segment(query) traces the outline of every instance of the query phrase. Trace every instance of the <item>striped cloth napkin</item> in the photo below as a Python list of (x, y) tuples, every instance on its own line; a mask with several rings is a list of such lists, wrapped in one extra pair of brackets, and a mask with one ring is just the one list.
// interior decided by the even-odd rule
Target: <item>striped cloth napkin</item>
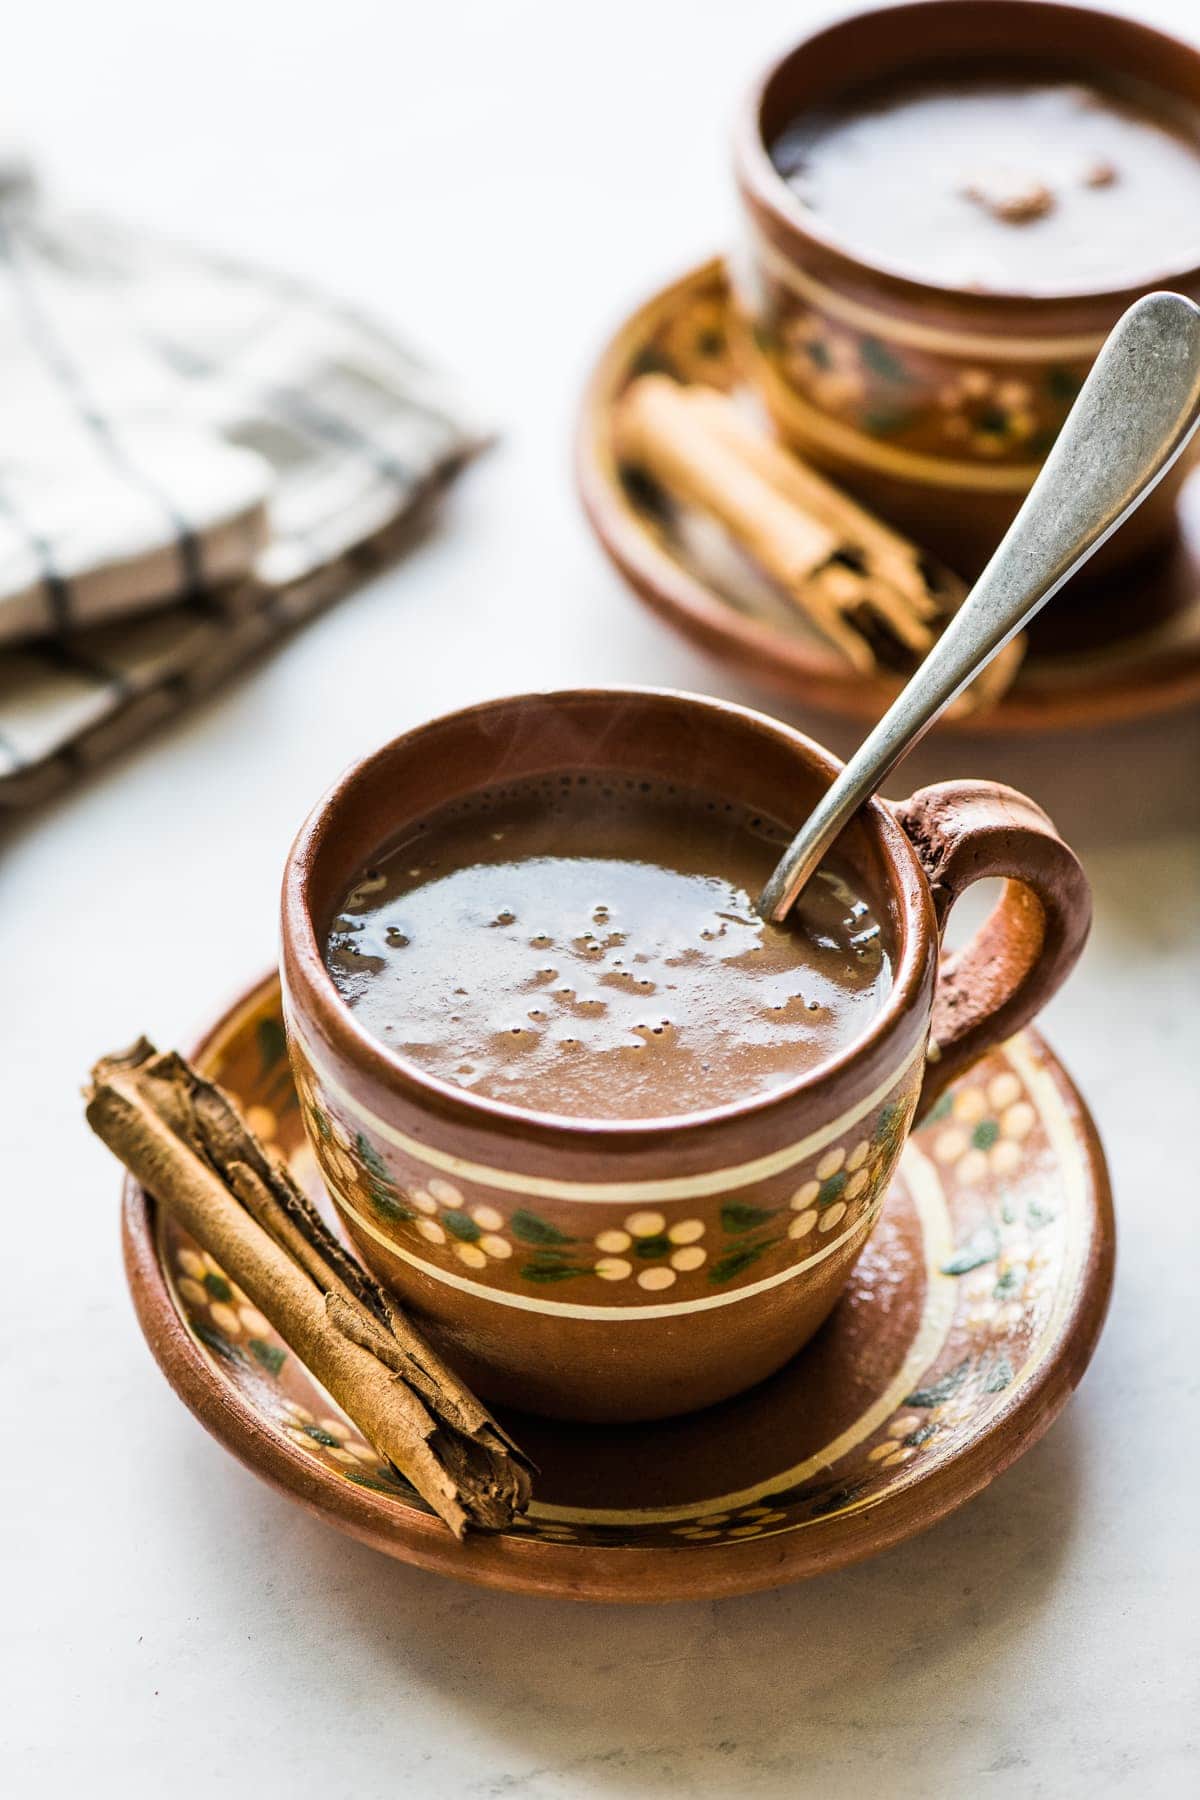
[(0, 805), (36, 801), (186, 705), (402, 548), (411, 511), (484, 441), (446, 382), (368, 320), (291, 280), (165, 244), (108, 222), (74, 217), (49, 207), (23, 172), (0, 169), (0, 682)]

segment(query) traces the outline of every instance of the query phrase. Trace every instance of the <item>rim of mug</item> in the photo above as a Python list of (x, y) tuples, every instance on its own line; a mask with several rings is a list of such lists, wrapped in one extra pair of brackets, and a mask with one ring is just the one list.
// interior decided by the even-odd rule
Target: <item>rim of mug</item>
[[(929, 887), (915, 850), (887, 803), (873, 796), (860, 811), (882, 852), (892, 894), (898, 903), (898, 944), (892, 982), (882, 1006), (858, 1036), (838, 1052), (780, 1086), (718, 1105), (681, 1113), (616, 1119), (549, 1112), (478, 1094), (437, 1077), (383, 1043), (359, 1022), (329, 975), (309, 902), (309, 887), (325, 841), (350, 790), (403, 748), (418, 745), (422, 736), (465, 721), (547, 702), (681, 702), (775, 739), (831, 783), (842, 766), (839, 760), (803, 733), (750, 707), (685, 691), (656, 686), (606, 685), (597, 687), (538, 690), (479, 702), (424, 721), (350, 764), (311, 809), (288, 852), (282, 884), (282, 975), (286, 1018), (289, 998), (313, 1010), (325, 1036), (383, 1089), (399, 1089), (411, 1103), (434, 1107), (440, 1118), (481, 1128), (506, 1127), (515, 1135), (578, 1151), (581, 1139), (601, 1140), (607, 1148), (647, 1148), (647, 1140), (668, 1135), (693, 1139), (706, 1131), (746, 1121), (834, 1086), (893, 1037), (901, 1039), (892, 1062), (896, 1075), (927, 1028), (939, 940)], [(923, 1010), (926, 1016), (905, 1042), (905, 1025), (915, 1026)]]
[[(830, 40), (865, 23), (896, 15), (912, 15), (914, 31), (921, 19), (1007, 11), (1015, 20), (1036, 15), (1058, 15), (1065, 43), (1069, 43), (1072, 23), (1095, 21), (1159, 49), (1165, 60), (1184, 60), (1192, 65), (1200, 88), (1200, 50), (1179, 37), (1133, 17), (1055, 0), (897, 0), (896, 4), (864, 8), (827, 22), (793, 43), (756, 78), (744, 98), (734, 129), (734, 165), (741, 193), (751, 210), (761, 210), (794, 245), (809, 246), (849, 274), (867, 275), (893, 299), (915, 305), (936, 304), (984, 313), (990, 308), (1003, 312), (1036, 308), (1049, 314), (1088, 304), (1116, 314), (1154, 289), (1193, 286), (1200, 281), (1200, 260), (1189, 265), (1168, 264), (1136, 284), (1114, 287), (1081, 287), (1046, 293), (1004, 288), (977, 291), (922, 278), (855, 250), (835, 234), (827, 233), (801, 203), (774, 164), (763, 129), (763, 113), (773, 87), (793, 62), (824, 40)], [(1081, 68), (1087, 63), (1086, 52), (1078, 58)]]

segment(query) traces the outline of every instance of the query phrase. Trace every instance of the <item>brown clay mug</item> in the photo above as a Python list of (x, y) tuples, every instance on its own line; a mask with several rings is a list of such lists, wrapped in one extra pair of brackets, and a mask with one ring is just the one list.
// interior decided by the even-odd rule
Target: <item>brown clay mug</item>
[[(545, 1413), (591, 1420), (644, 1419), (684, 1412), (728, 1397), (774, 1372), (804, 1344), (829, 1314), (877, 1218), (909, 1127), (968, 1065), (1031, 1018), (1077, 961), (1091, 920), (1088, 884), (1077, 860), (1033, 802), (990, 781), (959, 781), (926, 789), (898, 808), (873, 799), (840, 839), (839, 852), (894, 939), (894, 982), (882, 1008), (852, 1047), (779, 1089), (704, 1111), (654, 1121), (563, 1118), (477, 1096), (427, 1074), (363, 1030), (326, 973), (321, 948), (344, 892), (385, 843), (432, 810), (498, 782), (583, 770), (683, 783), (796, 826), (836, 773), (836, 759), (795, 730), (738, 706), (665, 691), (602, 689), (528, 695), (481, 704), (410, 731), (351, 768), (313, 810), (293, 846), (284, 875), (282, 968), (289, 1046), (307, 1129), (331, 1197), (354, 1244), (465, 1378), (489, 1397)], [(1009, 878), (994, 912), (968, 947), (939, 963), (940, 936), (950, 907), (968, 884), (995, 875)]]
[[(1107, 83), (1141, 81), (1194, 111), (1200, 103), (1200, 53), (1144, 24), (1083, 8), (1024, 0), (920, 0), (851, 16), (812, 34), (779, 60), (754, 87), (739, 122), (734, 159), (745, 219), (742, 240), (731, 261), (739, 356), (786, 441), (968, 577), (981, 569), (1028, 490), (1107, 332), (1130, 303), (1152, 287), (1170, 287), (1200, 301), (1200, 267), (1178, 267), (1173, 244), (1163, 244), (1160, 275), (1136, 288), (1055, 295), (954, 289), (912, 278), (848, 250), (802, 204), (771, 162), (770, 148), (796, 114), (881, 79), (993, 59), (1033, 58)], [(1170, 536), (1178, 490), (1195, 453), (1181, 462), (1092, 566), (1092, 575)]]

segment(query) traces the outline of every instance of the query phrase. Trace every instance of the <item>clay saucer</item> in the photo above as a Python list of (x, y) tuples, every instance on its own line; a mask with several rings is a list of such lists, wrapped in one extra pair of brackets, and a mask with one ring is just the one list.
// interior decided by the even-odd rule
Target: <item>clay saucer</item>
[[(859, 718), (878, 719), (900, 684), (857, 675), (709, 520), (674, 504), (637, 471), (621, 465), (614, 448), (614, 403), (632, 378), (652, 370), (736, 392), (741, 385), (730, 348), (728, 325), (729, 295), (723, 262), (714, 259), (655, 295), (621, 325), (599, 360), (585, 396), (578, 443), (578, 476), (586, 512), (606, 552), (640, 597), (671, 624), (722, 662), (794, 701)], [(1018, 733), (1087, 727), (1170, 710), (1200, 698), (1200, 471), (1181, 491), (1178, 540), (1169, 551), (1118, 570), (1088, 591), (1085, 605), (1049, 610), (1035, 625), (1029, 653), (1011, 692), (991, 711), (941, 721), (940, 731)]]
[[(1114, 1228), (1106, 1167), (1093, 1124), (1063, 1069), (1036, 1034), (1024, 1033), (975, 1069), (912, 1139), (878, 1227), (843, 1300), (817, 1338), (789, 1368), (745, 1396), (691, 1417), (635, 1427), (585, 1427), (508, 1414), (507, 1423), (541, 1468), (533, 1512), (509, 1533), (456, 1543), (405, 1483), (383, 1466), (294, 1355), (208, 1257), (132, 1182), (126, 1184), (123, 1225), (126, 1266), (139, 1319), (154, 1355), (181, 1397), (212, 1433), (254, 1471), (341, 1529), (401, 1560), (494, 1587), (599, 1601), (653, 1601), (726, 1595), (783, 1584), (856, 1561), (920, 1532), (982, 1489), (1046, 1431), (1084, 1372), (1103, 1324), (1113, 1274)], [(254, 1127), (278, 1146), (314, 1197), (322, 1199), (314, 1161), (304, 1140), (285, 1050), (277, 979), (266, 980), (237, 1003), (204, 1038), (196, 1059), (247, 1106)]]

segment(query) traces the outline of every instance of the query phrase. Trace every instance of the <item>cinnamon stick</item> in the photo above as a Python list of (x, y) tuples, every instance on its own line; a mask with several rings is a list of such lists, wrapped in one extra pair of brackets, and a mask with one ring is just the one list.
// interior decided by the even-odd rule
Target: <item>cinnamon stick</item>
[[(615, 421), (616, 446), (623, 459), (642, 469), (679, 501), (711, 516), (861, 674), (878, 677), (888, 672), (881, 662), (881, 643), (891, 648), (887, 663), (905, 674), (922, 659), (967, 592), (961, 580), (762, 432), (732, 399), (714, 388), (650, 374), (634, 380), (619, 400)], [(960, 713), (990, 704), (1011, 684), (1024, 650), (1018, 638), (999, 655), (955, 705)]]
[(272, 1156), (248, 1128), (231, 1098), (174, 1052), (161, 1055), (143, 1038), (131, 1050), (101, 1059), (93, 1071), (87, 1098), (87, 1121), (134, 1176), (226, 1270), (378, 1451), (418, 1490), (458, 1538), (468, 1529), (503, 1530), (530, 1502), (530, 1465), (515, 1443), (396, 1309), (384, 1290), (328, 1230), (281, 1160)]

